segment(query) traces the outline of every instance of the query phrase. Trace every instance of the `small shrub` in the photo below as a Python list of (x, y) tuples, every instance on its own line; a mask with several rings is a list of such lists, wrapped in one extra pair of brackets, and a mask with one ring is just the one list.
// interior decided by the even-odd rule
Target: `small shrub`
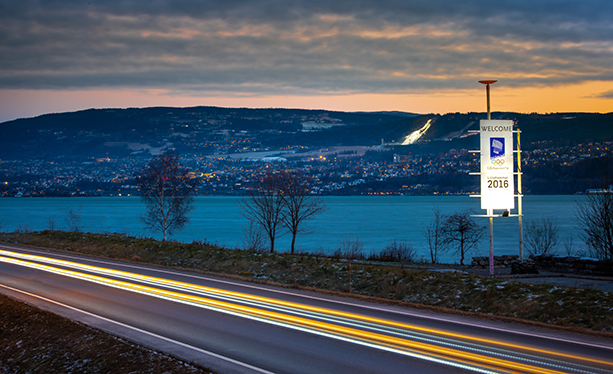
[(416, 251), (408, 242), (398, 241), (394, 240), (393, 242), (389, 244), (382, 250), (378, 252), (374, 252), (369, 256), (368, 260), (374, 260), (390, 262), (415, 262), (416, 256)]
[(338, 258), (357, 259), (364, 259), (365, 255), (363, 249), (363, 243), (357, 238), (354, 240), (350, 238), (342, 239), (341, 246), (331, 255)]
[(266, 234), (262, 226), (250, 221), (248, 226), (243, 228), (243, 234), (242, 245), (243, 249), (258, 252), (264, 252), (269, 246), (269, 242), (266, 236)]
[(27, 225), (19, 225), (15, 228), (14, 232), (20, 234), (28, 234), (33, 232), (33, 229)]
[(55, 216), (51, 216), (49, 217), (48, 218), (48, 228), (46, 228), (50, 231), (56, 231), (57, 227), (55, 220)]
[[(537, 220), (530, 221), (526, 226), (524, 238), (528, 252), (535, 255), (555, 253), (555, 248), (559, 242), (559, 231), (560, 231), (557, 219), (553, 217), (547, 216)], [(570, 248), (572, 248), (572, 240), (570, 243)]]

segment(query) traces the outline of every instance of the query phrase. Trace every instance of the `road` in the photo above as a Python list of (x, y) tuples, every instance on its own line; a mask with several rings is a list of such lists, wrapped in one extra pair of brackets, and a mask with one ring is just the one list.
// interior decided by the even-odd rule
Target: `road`
[(613, 373), (613, 341), (586, 336), (404, 308), (363, 302), (355, 300), (164, 269), (4, 245), (0, 246), (0, 291), (64, 316), (90, 324), (115, 334), (198, 363), (223, 373), (457, 373), (467, 372), (500, 373)]

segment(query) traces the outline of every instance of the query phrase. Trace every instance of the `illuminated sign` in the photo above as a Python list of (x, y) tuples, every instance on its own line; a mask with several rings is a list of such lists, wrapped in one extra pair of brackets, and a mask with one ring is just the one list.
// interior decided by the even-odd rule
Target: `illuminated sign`
[(514, 158), (513, 151), (513, 121), (509, 120), (480, 120), (480, 127), (481, 167), (480, 169), (481, 183), (481, 209), (498, 209), (509, 210), (514, 208), (514, 185), (513, 162)]

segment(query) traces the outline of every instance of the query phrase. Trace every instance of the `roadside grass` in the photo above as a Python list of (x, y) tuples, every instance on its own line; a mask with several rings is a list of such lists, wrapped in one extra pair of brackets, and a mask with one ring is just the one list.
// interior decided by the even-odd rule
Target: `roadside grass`
[(5, 373), (156, 373), (176, 373), (181, 374), (214, 373), (198, 365), (191, 364), (111, 335), (94, 328), (81, 324), (17, 301), (0, 294), (0, 372)]
[(51, 231), (26, 233), (0, 233), (0, 242), (22, 244), (121, 260), (140, 262), (217, 274), (237, 276), (262, 282), (273, 282), (292, 287), (305, 287), (329, 291), (354, 294), (410, 304), (417, 307), (436, 307), (484, 315), (505, 317), (557, 326), (591, 330), (613, 337), (613, 293), (599, 290), (547, 285), (537, 285), (455, 272), (435, 272), (405, 263), (386, 263), (363, 260), (359, 261), (322, 255), (274, 253), (274, 254), (234, 249), (227, 249), (206, 243), (195, 242), (191, 244), (156, 241), (152, 239), (131, 237), (120, 234), (100, 234)]

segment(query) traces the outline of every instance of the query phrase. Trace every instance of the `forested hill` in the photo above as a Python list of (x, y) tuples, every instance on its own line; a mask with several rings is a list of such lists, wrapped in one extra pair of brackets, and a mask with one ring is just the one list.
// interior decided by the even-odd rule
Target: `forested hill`
[[(467, 149), (476, 147), (474, 137), (467, 137), (469, 130), (478, 130), (478, 120), (485, 118), (485, 113), (458, 113), (421, 115), (399, 112), (379, 112), (375, 113), (290, 109), (264, 109), (197, 107), (186, 108), (155, 107), (120, 109), (93, 109), (75, 112), (50, 114), (0, 123), (0, 160), (102, 157), (122, 157), (135, 153), (136, 148), (145, 153), (169, 147), (180, 153), (217, 154), (260, 150), (363, 145), (370, 146), (385, 144), (396, 146), (404, 141), (406, 136), (419, 129), (430, 120), (432, 125), (412, 148), (427, 151), (445, 152), (451, 149)], [(522, 131), (522, 143), (528, 146), (533, 142), (546, 141), (573, 144), (596, 141), (609, 141), (613, 139), (613, 114), (571, 113), (536, 114), (504, 113), (494, 112), (492, 119), (513, 119)]]

